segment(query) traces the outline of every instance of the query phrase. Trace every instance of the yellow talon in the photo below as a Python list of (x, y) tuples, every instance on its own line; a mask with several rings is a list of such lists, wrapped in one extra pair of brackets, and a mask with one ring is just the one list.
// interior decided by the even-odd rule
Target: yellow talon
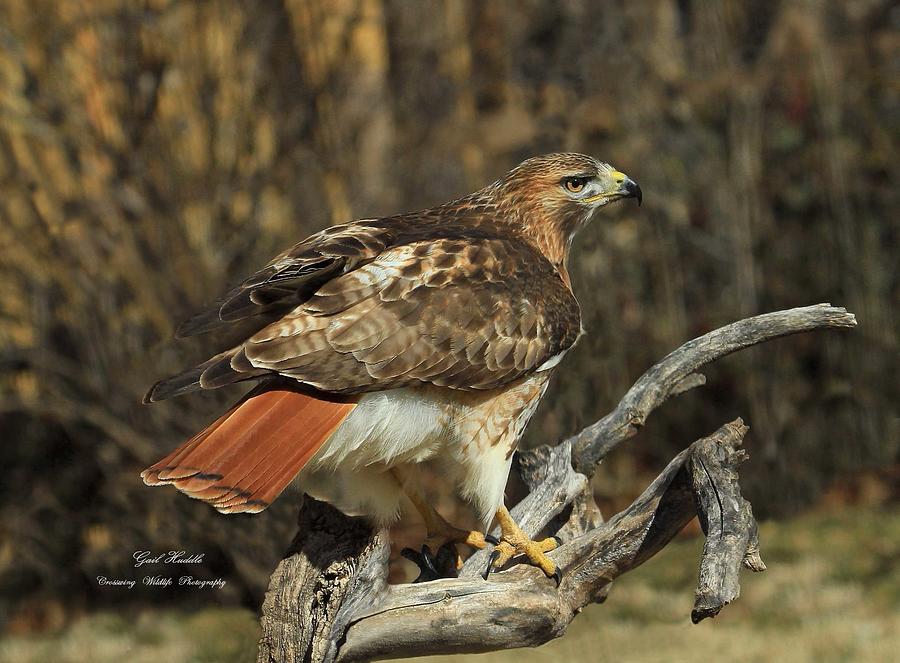
[(463, 544), (475, 549), (482, 549), (486, 547), (488, 543), (483, 532), (472, 530), (465, 530), (454, 527), (445, 521), (435, 511), (435, 514), (442, 522), (440, 526), (429, 527), (424, 544), (433, 550), (437, 550), (443, 546), (450, 543), (454, 544), (456, 543)]
[(556, 549), (560, 542), (553, 537), (538, 541), (531, 540), (514, 521), (505, 506), (499, 509), (497, 513), (497, 519), (501, 527), (502, 539), (493, 552), (484, 576), (486, 578), (490, 571), (500, 568), (516, 555), (524, 555), (532, 565), (537, 566), (549, 577), (554, 577), (559, 585), (560, 575), (556, 565), (545, 553)]

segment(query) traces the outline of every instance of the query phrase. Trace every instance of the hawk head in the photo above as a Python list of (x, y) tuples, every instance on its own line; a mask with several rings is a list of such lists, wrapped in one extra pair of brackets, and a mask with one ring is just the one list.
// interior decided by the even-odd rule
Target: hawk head
[(497, 205), (509, 214), (539, 246), (551, 262), (564, 265), (572, 237), (591, 217), (596, 210), (614, 201), (626, 198), (636, 198), (639, 205), (642, 199), (642, 191), (637, 183), (613, 167), (590, 156), (576, 153), (557, 153), (530, 158), (512, 169), (497, 185)]

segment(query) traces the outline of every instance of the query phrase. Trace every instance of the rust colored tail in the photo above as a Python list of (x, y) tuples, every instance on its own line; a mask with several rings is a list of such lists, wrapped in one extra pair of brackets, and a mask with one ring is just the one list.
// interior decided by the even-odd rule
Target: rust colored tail
[(283, 387), (278, 388), (262, 387), (252, 391), (221, 417), (164, 458), (141, 473), (144, 483), (153, 486), (171, 484), (192, 498), (203, 500), (222, 513), (258, 512), (264, 510), (286, 487), (356, 405), (355, 400), (324, 400)]

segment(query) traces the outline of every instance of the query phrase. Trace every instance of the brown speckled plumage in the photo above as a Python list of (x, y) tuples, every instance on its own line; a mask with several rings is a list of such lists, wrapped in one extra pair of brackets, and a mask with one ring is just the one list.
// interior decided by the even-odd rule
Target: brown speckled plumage
[[(249, 332), (242, 341), (195, 368), (155, 384), (146, 396), (148, 402), (200, 389), (211, 389), (247, 379), (271, 380), (274, 389), (285, 380), (314, 396), (330, 394), (361, 398), (364, 394), (402, 389), (429, 389), (429, 398), (456, 404), (470, 414), (455, 424), (478, 446), (502, 444), (507, 460), (545, 387), (549, 371), (581, 334), (580, 309), (571, 289), (566, 265), (572, 237), (598, 207), (611, 200), (640, 194), (635, 184), (607, 165), (580, 154), (556, 154), (530, 159), (478, 192), (427, 210), (376, 219), (365, 219), (326, 229), (293, 246), (225, 295), (218, 303), (178, 327), (177, 336), (238, 329)], [(575, 193), (580, 177), (590, 183)]]

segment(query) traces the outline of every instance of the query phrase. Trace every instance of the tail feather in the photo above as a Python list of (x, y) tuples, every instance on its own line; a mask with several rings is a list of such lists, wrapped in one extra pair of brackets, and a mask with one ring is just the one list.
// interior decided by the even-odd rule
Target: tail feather
[[(206, 428), (198, 433), (168, 455), (146, 470), (141, 475), (145, 484), (153, 486), (162, 485), (176, 479), (185, 478), (197, 474), (197, 468), (190, 468), (182, 463), (183, 459), (197, 446), (218, 429), (221, 425), (243, 402), (243, 400)], [(252, 392), (245, 398), (248, 399), (252, 396)]]
[(263, 510), (278, 496), (336, 429), (357, 404), (353, 399), (328, 400), (290, 389), (283, 384), (275, 388), (263, 385), (249, 394), (224, 415), (141, 474), (145, 483), (152, 486), (170, 484), (191, 497), (205, 501), (223, 513), (257, 512)]

